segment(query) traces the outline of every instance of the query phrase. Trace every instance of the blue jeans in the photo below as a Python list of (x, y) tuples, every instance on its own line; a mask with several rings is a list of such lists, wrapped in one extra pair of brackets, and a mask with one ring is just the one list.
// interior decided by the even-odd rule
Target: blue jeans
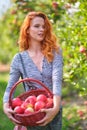
[(60, 108), (60, 110), (53, 120), (48, 124), (45, 126), (37, 126), (31, 127), (27, 127), (28, 130), (62, 130), (62, 108)]

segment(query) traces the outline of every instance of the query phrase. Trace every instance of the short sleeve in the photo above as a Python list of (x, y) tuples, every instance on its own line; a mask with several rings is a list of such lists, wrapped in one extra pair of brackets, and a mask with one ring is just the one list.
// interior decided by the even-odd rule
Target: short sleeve
[(63, 61), (62, 52), (62, 48), (61, 50), (60, 48), (59, 53), (55, 53), (54, 55), (53, 66), (52, 76), (53, 88), (53, 94), (61, 96), (62, 83), (63, 71)]
[(13, 85), (18, 81), (20, 76), (19, 65), (19, 57), (17, 53), (13, 58), (12, 62), (11, 63), (10, 70), (10, 74), (8, 83), (4, 94), (3, 101), (4, 102), (8, 102), (9, 98), (10, 91)]

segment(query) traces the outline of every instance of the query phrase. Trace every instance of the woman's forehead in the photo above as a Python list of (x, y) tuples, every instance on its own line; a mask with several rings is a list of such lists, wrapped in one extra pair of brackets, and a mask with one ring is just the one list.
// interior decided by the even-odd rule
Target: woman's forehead
[(44, 24), (45, 23), (43, 18), (38, 16), (34, 17), (31, 21), (31, 24), (40, 24), (38, 23)]

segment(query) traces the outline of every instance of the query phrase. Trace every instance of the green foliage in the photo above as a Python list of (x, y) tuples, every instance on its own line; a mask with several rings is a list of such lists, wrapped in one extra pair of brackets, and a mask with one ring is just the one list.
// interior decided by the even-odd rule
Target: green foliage
[(82, 44), (87, 50), (86, 37), (87, 33), (86, 28), (87, 27), (86, 23), (86, 19), (84, 15), (86, 13), (86, 9), (85, 2), (81, 2), (80, 9), (80, 11), (71, 16), (66, 14), (63, 17), (62, 23), (58, 22), (59, 28), (57, 31), (58, 34), (61, 40), (62, 48), (63, 48), (64, 62), (64, 80), (67, 86), (71, 88), (71, 92), (75, 92), (79, 94), (79, 96), (86, 95), (87, 95), (87, 87), (86, 89), (87, 75), (86, 77), (87, 73), (87, 51), (86, 49), (86, 53), (82, 54), (79, 49)]

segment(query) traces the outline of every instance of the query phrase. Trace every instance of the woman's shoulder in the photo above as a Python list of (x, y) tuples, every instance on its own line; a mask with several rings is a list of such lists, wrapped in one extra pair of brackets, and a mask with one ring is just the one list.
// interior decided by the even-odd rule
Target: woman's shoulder
[(54, 57), (53, 62), (55, 66), (56, 69), (60, 63), (61, 67), (62, 67), (63, 61), (62, 48), (59, 48), (58, 52), (56, 52), (54, 53)]
[(21, 54), (21, 55), (24, 60), (28, 58), (26, 58), (27, 56), (27, 55), (26, 51), (22, 51), (24, 52), (17, 52), (13, 57), (11, 62), (11, 66), (17, 67), (17, 65), (18, 67), (21, 62), (21, 59), (19, 54)]
[(22, 57), (26, 57), (26, 51), (21, 51), (23, 52), (17, 52), (13, 57), (12, 62), (20, 62), (20, 53)]
[(62, 55), (62, 48), (59, 46), (58, 46), (56, 51), (54, 51), (54, 56), (57, 55)]
[(24, 57), (26, 56), (26, 51), (21, 51), (23, 52), (17, 52), (13, 57), (13, 59), (19, 59), (19, 55), (20, 55)]

